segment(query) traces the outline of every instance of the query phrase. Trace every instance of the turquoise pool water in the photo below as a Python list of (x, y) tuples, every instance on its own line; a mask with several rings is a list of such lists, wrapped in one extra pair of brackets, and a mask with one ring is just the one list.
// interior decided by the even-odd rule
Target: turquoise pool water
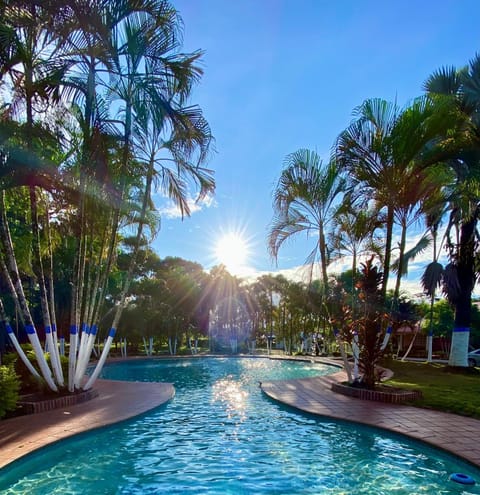
[(205, 358), (174, 360), (145, 360), (112, 365), (105, 368), (103, 377), (112, 379), (174, 382), (177, 394), (172, 401), (138, 418), (107, 428), (83, 434), (40, 450), (0, 471), (0, 493), (15, 494), (301, 494), (371, 495), (392, 494), (404, 495), (480, 494), (479, 486), (470, 487), (449, 481), (449, 474), (456, 472), (466, 473), (480, 482), (480, 471), (453, 457), (415, 442), (374, 429), (316, 418), (279, 405), (262, 394), (257, 382), (274, 379), (303, 377), (333, 372), (330, 367), (315, 364), (252, 358)]

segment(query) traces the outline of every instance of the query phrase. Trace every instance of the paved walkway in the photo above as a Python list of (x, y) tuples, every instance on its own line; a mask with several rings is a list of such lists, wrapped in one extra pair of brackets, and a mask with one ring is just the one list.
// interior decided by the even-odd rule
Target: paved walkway
[[(345, 380), (344, 374), (340, 372), (329, 376), (295, 380), (262, 383), (262, 390), (273, 399), (307, 412), (323, 416), (361, 423), (405, 434), (451, 452), (480, 467), (480, 443), (477, 436), (480, 431), (480, 421), (465, 417), (401, 405), (393, 405), (354, 399), (332, 392), (330, 388), (332, 380)], [(143, 413), (160, 405), (173, 397), (175, 388), (170, 384), (97, 380), (95, 387), (99, 392), (99, 397), (78, 405), (43, 413), (0, 421), (0, 468), (5, 465), (40, 447), (78, 433), (121, 421)]]
[(404, 434), (450, 452), (480, 467), (480, 442), (478, 437), (480, 432), (480, 421), (471, 418), (403, 405), (395, 405), (351, 398), (331, 391), (330, 387), (333, 380), (338, 381), (343, 381), (347, 378), (342, 371), (333, 375), (295, 380), (268, 382), (263, 382), (261, 388), (267, 395), (276, 400), (298, 409), (318, 415), (360, 423)]
[(174, 389), (171, 384), (161, 383), (126, 382), (107, 380), (97, 380), (95, 387), (99, 392), (99, 396), (89, 401), (76, 405), (37, 414), (22, 416), (0, 421), (0, 468), (24, 455), (43, 446), (84, 431), (90, 430), (118, 422), (136, 416), (161, 405), (174, 396)]

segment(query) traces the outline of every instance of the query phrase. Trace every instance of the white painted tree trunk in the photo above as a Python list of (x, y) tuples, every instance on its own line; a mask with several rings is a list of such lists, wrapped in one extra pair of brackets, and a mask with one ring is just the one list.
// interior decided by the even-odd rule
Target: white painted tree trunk
[(80, 360), (80, 356), (77, 361), (76, 367), (75, 380), (75, 386), (80, 389), (81, 383), (85, 375), (92, 351), (95, 343), (97, 331), (97, 326), (93, 325), (90, 329), (87, 330), (87, 335), (84, 341), (84, 349)]
[(60, 351), (57, 332), (56, 324), (52, 324), (52, 333), (53, 345), (55, 350), (55, 354), (57, 363), (56, 366), (58, 366), (57, 374), (58, 374), (59, 385), (63, 387), (64, 383), (64, 378), (60, 355)]
[(98, 362), (92, 374), (82, 389), (86, 390), (90, 389), (100, 373), (103, 367), (108, 356), (109, 351), (116, 331), (114, 328), (111, 328), (107, 339), (104, 346), (102, 353)]
[(28, 370), (32, 373), (32, 375), (39, 379), (41, 378), (36, 370), (31, 363), (21, 347), (11, 326), (7, 322), (6, 325), (7, 333), (13, 345), (22, 361), (26, 366)]
[(70, 338), (69, 361), (68, 386), (69, 391), (74, 392), (75, 371), (76, 367), (77, 345), (78, 337), (78, 330), (76, 325), (70, 325)]
[(171, 355), (175, 355), (176, 353), (177, 345), (177, 341), (176, 337), (172, 339), (172, 337), (169, 337), (168, 340), (169, 351)]
[(46, 338), (46, 342), (50, 356), (50, 360), (54, 373), (56, 381), (59, 386), (63, 387), (63, 374), (61, 369), (60, 360), (58, 352), (58, 348), (55, 345), (53, 339), (52, 331), (50, 326), (45, 326)]
[(427, 362), (431, 363), (433, 359), (433, 333), (430, 332), (427, 338)]
[(339, 331), (336, 329), (334, 329), (334, 334), (337, 341), (344, 366), (344, 369), (347, 375), (348, 382), (352, 384), (352, 376), (350, 364), (348, 361), (343, 342), (341, 340)]
[(355, 332), (352, 344), (352, 350), (354, 359), (353, 374), (353, 379), (354, 381), (358, 380), (359, 376), (359, 355), (360, 351), (358, 343), (358, 334), (356, 333)]
[(382, 341), (381, 349), (379, 349), (383, 352), (386, 348), (390, 339), (392, 332), (392, 327), (390, 326), (388, 326), (386, 330), (386, 331), (383, 342)]
[(470, 333), (470, 329), (467, 327), (462, 327), (458, 328), (454, 328), (452, 335), (452, 342), (450, 351), (449, 362), (448, 361), (449, 366), (466, 367), (468, 366), (468, 349)]

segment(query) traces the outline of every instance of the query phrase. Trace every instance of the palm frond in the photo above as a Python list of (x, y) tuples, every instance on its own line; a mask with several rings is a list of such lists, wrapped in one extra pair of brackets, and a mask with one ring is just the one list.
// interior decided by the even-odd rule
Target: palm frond
[(454, 263), (450, 263), (445, 266), (442, 279), (443, 283), (442, 290), (448, 301), (453, 304), (458, 300), (461, 290), (458, 275), (458, 271), (457, 267)]
[(459, 72), (452, 66), (445, 66), (432, 73), (423, 85), (423, 89), (428, 92), (446, 95), (457, 95), (461, 86), (461, 80)]
[(421, 277), (421, 284), (424, 291), (429, 297), (434, 297), (436, 289), (440, 287), (442, 282), (444, 273), (444, 269), (442, 265), (435, 260), (427, 265), (424, 272)]
[[(424, 252), (430, 245), (432, 241), (431, 237), (427, 234), (424, 234), (415, 245), (411, 249), (404, 253), (403, 258), (403, 269), (401, 275), (402, 277), (408, 275), (408, 264), (416, 258), (420, 254)], [(400, 263), (399, 259), (394, 262), (392, 266), (392, 270), (397, 273)]]

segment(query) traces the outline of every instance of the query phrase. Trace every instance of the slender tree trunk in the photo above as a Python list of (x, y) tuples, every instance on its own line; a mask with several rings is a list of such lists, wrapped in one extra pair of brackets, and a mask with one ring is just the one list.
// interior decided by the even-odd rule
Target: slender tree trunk
[(45, 282), (44, 272), (40, 249), (40, 237), (38, 219), (38, 205), (36, 192), (34, 186), (30, 186), (29, 190), (30, 196), (31, 216), (32, 238), (32, 244), (33, 254), (35, 262), (33, 263), (36, 276), (36, 280), (40, 291), (40, 299), (42, 314), (46, 337), (52, 365), (57, 383), (63, 387), (63, 378), (58, 350), (54, 343), (52, 325), (50, 315), (50, 310)]
[(452, 334), (452, 342), (449, 360), (449, 365), (459, 367), (468, 367), (468, 349), (470, 333), (471, 317), (471, 299), (475, 278), (475, 233), (476, 221), (473, 219), (465, 222), (461, 225), (459, 249), (458, 260), (457, 264), (459, 288), (459, 294), (455, 304), (455, 313), (454, 328)]
[(4, 197), (6, 193), (2, 190), (0, 193), (0, 242), (3, 247), (3, 253), (5, 257), (5, 262), (13, 290), (12, 294), (21, 313), (22, 317), (28, 337), (34, 349), (35, 355), (43, 377), (50, 388), (54, 391), (58, 390), (52, 376), (51, 371), (46, 361), (29, 309), (28, 303), (25, 296), (13, 249), (12, 241), (6, 215)]
[(401, 279), (403, 275), (404, 267), (404, 256), (406, 245), (407, 226), (404, 218), (402, 221), (401, 234), (400, 247), (398, 269), (394, 294), (394, 305), (396, 305), (398, 301), (400, 292)]
[(328, 284), (327, 261), (327, 249), (326, 245), (325, 234), (322, 221), (320, 222), (319, 231), (319, 247), (321, 262), (322, 277), (324, 288), (325, 293), (329, 292), (328, 291)]
[(430, 363), (432, 362), (433, 348), (433, 320), (434, 300), (435, 296), (432, 293), (430, 304), (430, 316), (429, 329), (427, 339), (427, 362)]
[(387, 289), (388, 280), (390, 271), (391, 255), (393, 232), (393, 222), (394, 224), (393, 207), (388, 205), (386, 224), (386, 235), (385, 256), (383, 270), (383, 279), (382, 284), (381, 293), (383, 300), (385, 300)]

